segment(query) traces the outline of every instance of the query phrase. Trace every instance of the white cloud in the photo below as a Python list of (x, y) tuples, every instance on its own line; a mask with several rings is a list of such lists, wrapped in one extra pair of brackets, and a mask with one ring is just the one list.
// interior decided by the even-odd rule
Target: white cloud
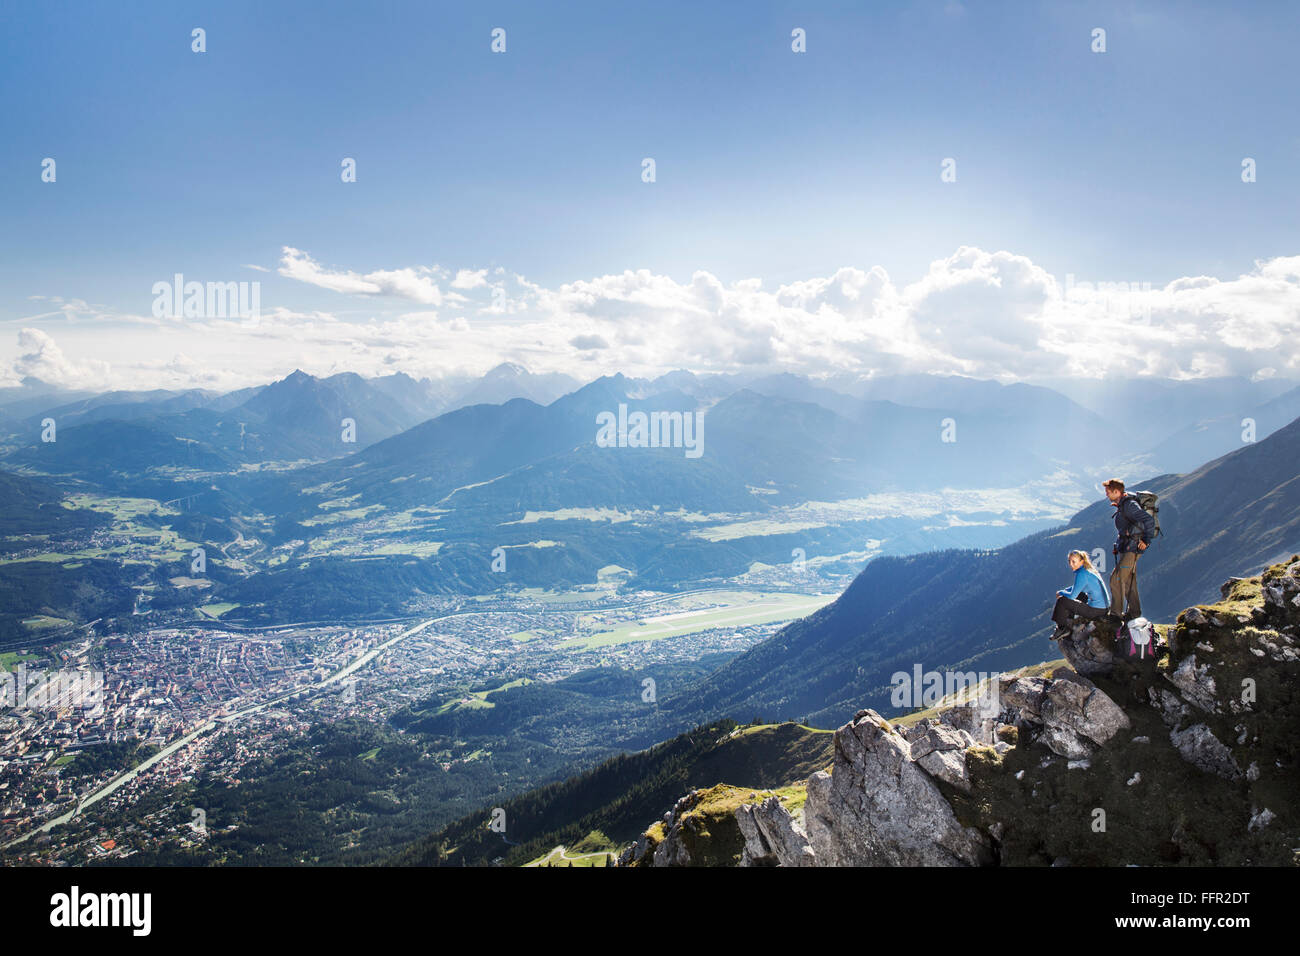
[[(1161, 286), (1070, 276), (1061, 281), (1023, 255), (963, 246), (911, 282), (897, 284), (884, 269), (846, 266), (766, 290), (759, 278), (727, 282), (700, 270), (685, 282), (641, 268), (545, 287), (501, 268), (457, 271), (443, 294), (433, 277), (452, 273), (434, 268), (401, 268), (364, 273), (323, 269), (305, 252), (286, 247), (280, 274), (345, 294), (399, 297), (431, 308), (382, 310), (356, 316), (271, 305), (256, 319), (214, 319), (141, 327), (137, 316), (70, 323), (58, 335), (68, 354), (102, 361), (72, 363), (58, 350), (24, 345), (11, 369), (47, 366), (47, 374), (79, 375), (88, 383), (98, 369), (115, 384), (183, 384), (186, 366), (176, 356), (201, 356), (208, 373), (191, 374), (244, 386), (299, 368), (322, 372), (347, 368), (369, 375), (401, 369), (415, 375), (486, 370), (503, 361), (584, 377), (616, 371), (645, 376), (685, 366), (698, 371), (790, 371), (813, 375), (936, 371), (1008, 380), (1107, 375), (1189, 377), (1220, 375), (1300, 377), (1300, 256), (1267, 260), (1237, 278), (1185, 277)], [(53, 317), (73, 314), (65, 300), (50, 299), (60, 310)]]
[(453, 289), (470, 290), (487, 285), (487, 269), (476, 270), (460, 269), (450, 284)]
[(287, 245), (282, 251), (280, 275), (333, 291), (349, 294), (369, 296), (392, 296), (434, 306), (441, 305), (443, 296), (434, 278), (435, 270), (430, 267), (405, 268), (393, 270), (379, 270), (364, 274), (352, 272), (329, 271), (324, 269), (307, 254)]
[(68, 359), (53, 338), (46, 332), (33, 328), (22, 328), (17, 337), (18, 355), (12, 364), (10, 380), (20, 381), (29, 376), (50, 384), (75, 387), (86, 381), (105, 378), (109, 371), (109, 366), (101, 361), (93, 360), (74, 362)]

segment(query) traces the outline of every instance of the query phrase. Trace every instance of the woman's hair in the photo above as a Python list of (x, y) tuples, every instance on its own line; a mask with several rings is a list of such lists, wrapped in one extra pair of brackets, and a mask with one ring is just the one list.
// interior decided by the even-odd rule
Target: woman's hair
[(1079, 550), (1073, 550), (1068, 553), (1067, 557), (1077, 556), (1081, 561), (1085, 568), (1095, 571), (1095, 569), (1091, 561), (1089, 556), (1086, 552)]

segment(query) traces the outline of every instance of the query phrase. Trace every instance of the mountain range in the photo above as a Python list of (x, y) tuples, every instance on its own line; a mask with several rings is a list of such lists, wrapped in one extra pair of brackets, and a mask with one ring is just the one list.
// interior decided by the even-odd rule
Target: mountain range
[[(1, 463), (52, 494), (76, 492), (87, 507), (121, 511), (120, 498), (164, 502), (175, 514), (114, 525), (115, 535), (177, 533), (213, 552), (213, 599), (238, 604), (230, 619), (253, 623), (359, 614), (400, 615), (413, 594), (594, 584), (602, 567), (625, 567), (633, 587), (669, 588), (734, 577), (753, 565), (786, 565), (794, 552), (849, 574), (867, 558), (955, 548), (1008, 548), (1028, 531), (1050, 527), (1096, 494), (1094, 483), (1124, 461), (1189, 455), (1177, 436), (1192, 429), (1195, 448), (1250, 450), (1265, 445), (1196, 418), (1223, 402), (1257, 402), (1257, 437), (1279, 424), (1297, 394), (1280, 382), (1149, 383), (1161, 421), (1131, 415), (1118, 433), (1100, 413), (1044, 386), (933, 376), (885, 376), (864, 380), (671, 373), (649, 380), (614, 374), (550, 397), (573, 383), (504, 364), (478, 380), (430, 382), (399, 373), (368, 379), (347, 372), (320, 379), (299, 371), (269, 385), (230, 393), (153, 391), (68, 395), (35, 381), (0, 392), (0, 414), (9, 433)], [(597, 418), (620, 410), (697, 416), (701, 455), (677, 448), (600, 447)], [(515, 549), (509, 576), (489, 575), (486, 556), (496, 547)], [(9, 503), (9, 522), (21, 527), (32, 510), (30, 495)], [(215, 553), (235, 540), (249, 542), (235, 563)], [(159, 554), (155, 573), (175, 577), (181, 566)], [(1104, 523), (1104, 508), (1075, 517), (1086, 526)], [(55, 441), (39, 440), (47, 418), (58, 427)], [(303, 607), (284, 608), (284, 594), (294, 594)], [(67, 552), (99, 556), (83, 542)], [(610, 535), (610, 515), (620, 516), (619, 535)], [(1176, 522), (1182, 485), (1167, 518)], [(905, 572), (896, 597), (910, 594)], [(344, 580), (354, 598), (340, 604)], [(871, 573), (892, 574), (886, 561)], [(1174, 479), (1152, 480), (1158, 491)]]

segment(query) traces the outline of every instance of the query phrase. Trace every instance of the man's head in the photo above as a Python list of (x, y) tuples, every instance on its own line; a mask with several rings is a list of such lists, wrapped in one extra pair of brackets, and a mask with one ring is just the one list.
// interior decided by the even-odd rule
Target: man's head
[(1102, 484), (1102, 487), (1105, 492), (1107, 497), (1112, 505), (1117, 506), (1125, 491), (1125, 487), (1124, 482), (1116, 478), (1112, 478)]

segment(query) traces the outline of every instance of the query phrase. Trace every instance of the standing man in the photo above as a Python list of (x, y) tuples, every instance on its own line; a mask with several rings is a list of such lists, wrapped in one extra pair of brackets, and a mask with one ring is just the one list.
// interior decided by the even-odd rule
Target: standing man
[(1155, 518), (1142, 507), (1135, 496), (1126, 493), (1122, 480), (1112, 478), (1102, 485), (1111, 505), (1117, 509), (1114, 520), (1119, 535), (1113, 549), (1115, 566), (1110, 576), (1111, 614), (1126, 621), (1142, 616), (1138, 592), (1136, 567), (1139, 555), (1150, 545), (1155, 528)]

